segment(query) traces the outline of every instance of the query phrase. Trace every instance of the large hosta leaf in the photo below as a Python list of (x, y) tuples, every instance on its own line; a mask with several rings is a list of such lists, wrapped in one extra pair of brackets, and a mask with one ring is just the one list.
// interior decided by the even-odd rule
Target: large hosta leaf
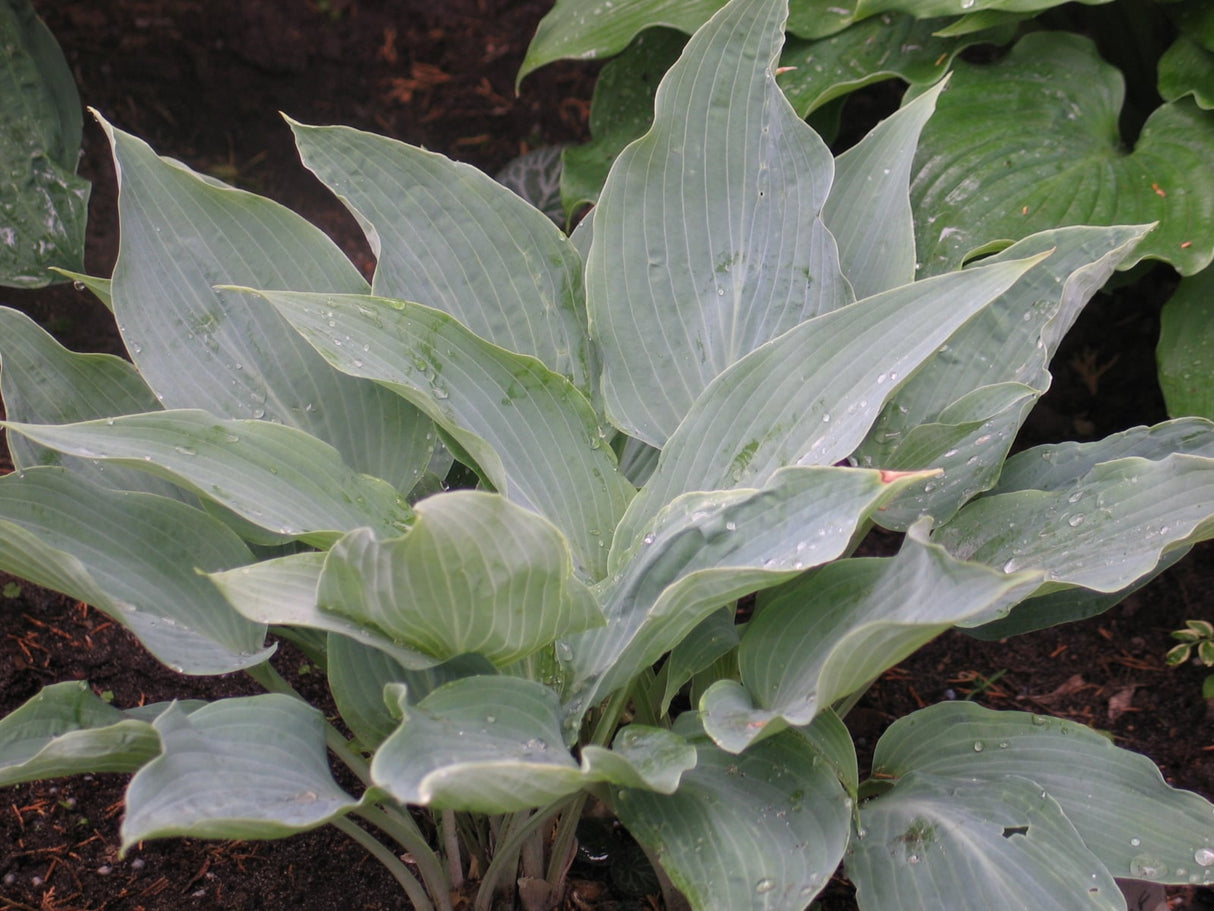
[(1169, 413), (1173, 416), (1194, 415), (1214, 419), (1214, 269), (1207, 269), (1196, 275), (1182, 279), (1177, 289), (1164, 306), (1161, 316), (1160, 334), (1157, 350), (1159, 381)]
[(82, 115), (73, 75), (52, 34), (35, 14), (28, 0), (8, 0), (0, 6), (0, 161), (5, 162), (0, 182), (0, 286), (39, 288), (56, 280), (52, 267), (82, 270), (89, 183), (76, 175), (82, 132)]
[(641, 536), (644, 525), (663, 507), (684, 492), (760, 485), (786, 465), (829, 465), (848, 457), (863, 439), (888, 397), (963, 323), (1000, 295), (1039, 261), (1040, 257), (968, 270), (905, 285), (803, 323), (750, 353), (714, 380), (695, 403), (662, 452), (656, 471), (630, 506), (616, 534), (611, 564), (616, 567)]
[(325, 719), (320, 712), (298, 699), (278, 693), (220, 700), (187, 715), (178, 705), (171, 706), (152, 722), (161, 744), (161, 755), (138, 770), (126, 792), (127, 812), (121, 828), (123, 844), (127, 849), (143, 839), (170, 836), (238, 839), (277, 838), (318, 826), (353, 809), (358, 803), (337, 785), (329, 770), (325, 742)]
[(0, 477), (0, 569), (91, 604), (134, 632), (153, 656), (182, 673), (215, 675), (251, 666), (265, 659), (264, 627), (240, 617), (198, 571), (216, 571), (251, 562), (254, 556), (232, 532), (210, 516), (175, 500), (144, 493), (111, 491), (61, 469), (46, 467)]
[(1042, 573), (1007, 574), (981, 565), (956, 561), (943, 548), (926, 542), (927, 527), (914, 525), (897, 557), (836, 561), (779, 589), (749, 624), (739, 646), (738, 661), (744, 693), (732, 680), (714, 685), (700, 701), (706, 729), (722, 748), (738, 753), (762, 733), (768, 722), (777, 718), (794, 725), (807, 725), (821, 709), (865, 687), (884, 671), (957, 622), (1006, 607), (1038, 586)]
[(595, 365), (591, 364), (583, 298), (580, 256), (551, 220), (514, 193), (475, 168), (401, 142), (344, 127), (312, 127), (291, 124), (305, 165), (339, 196), (363, 226), (378, 262), (371, 288), (376, 296), (414, 301), (448, 312), (480, 337), (512, 352), (533, 356), (589, 394)]
[[(997, 712), (966, 702), (942, 703), (898, 720), (880, 739), (872, 765), (879, 777), (900, 779), (925, 772), (946, 788), (976, 782), (981, 790), (1013, 775), (1029, 780), (1063, 811), (1085, 845), (1115, 877), (1179, 883), (1214, 882), (1214, 806), (1198, 795), (1167, 786), (1155, 765), (1144, 756), (1114, 746), (1109, 738), (1078, 723), (1019, 712)], [(901, 780), (890, 794), (895, 795), (902, 789)]]
[(270, 200), (218, 184), (154, 153), (144, 142), (103, 123), (111, 142), (119, 180), (120, 249), (111, 288), (116, 319), (133, 362), (163, 404), (170, 408), (203, 408), (220, 417), (266, 419), (300, 428), (334, 446), (352, 468), (385, 479), (403, 492), (411, 488), (425, 470), (433, 444), (432, 427), (409, 405), (382, 389), (335, 372), (264, 302), (214, 287), (224, 283), (299, 290), (364, 291), (368, 287), (355, 268), (319, 229)]
[(932, 537), (961, 559), (978, 561), (1011, 572), (1020, 569), (1043, 569), (1050, 588), (1078, 586), (1101, 592), (1118, 591), (1153, 570), (1165, 553), (1214, 536), (1214, 458), (1177, 454), (1156, 461), (1140, 458), (1123, 458), (1098, 464), (1072, 483), (1049, 490), (995, 491), (970, 503)]
[(1077, 907), (1099, 911), (1123, 911), (1126, 904), (1112, 877), (1088, 849), (1056, 802), (1035, 782), (1015, 775), (993, 776), (977, 784), (914, 772), (907, 775), (893, 790), (862, 805), (859, 816), (859, 831), (847, 853), (846, 868), (857, 889), (857, 902), (868, 911), (908, 911), (954, 907), (958, 896), (965, 896), (966, 906), (1001, 911), (1074, 911)]
[(846, 845), (851, 801), (831, 767), (802, 733), (788, 731), (767, 740), (738, 756), (725, 753), (703, 739), (696, 743), (697, 767), (684, 774), (677, 791), (669, 795), (630, 789), (619, 791), (614, 806), (626, 828), (650, 851), (696, 911), (737, 911), (805, 908), (831, 877)]
[(1119, 71), (1100, 60), (1091, 41), (1070, 33), (1032, 33), (1023, 38), (1005, 59), (988, 67), (960, 62), (922, 138), (912, 190), (920, 260), (927, 274), (954, 269), (971, 253), (994, 242), (1012, 240), (1058, 225), (1161, 223), (1124, 265), (1146, 257), (1165, 260), (1187, 275), (1202, 270), (1214, 257), (1214, 238), (1207, 228), (1214, 216), (1214, 173), (1205, 165), (1214, 155), (1214, 115), (1184, 101), (1162, 105), (1146, 122), (1132, 152), (1124, 153), (1117, 123), (1125, 88)]
[(283, 536), (298, 537), (320, 544), (330, 543), (338, 533), (367, 525), (380, 535), (396, 534), (412, 520), (411, 512), (395, 489), (381, 479), (360, 475), (346, 466), (334, 448), (293, 427), (267, 421), (247, 420), (220, 420), (200, 410), (172, 410), (57, 426), (5, 423), (6, 427), (45, 445), (84, 458), (104, 460), (145, 469), (183, 485), (235, 511), (253, 524)]
[(943, 475), (922, 481), (881, 513), (882, 526), (903, 530), (921, 515), (932, 515), (938, 523), (947, 520), (965, 501), (994, 483), (1017, 431), (1032, 405), (1051, 383), (1046, 367), (1061, 339), (1088, 300), (1126, 258), (1144, 233), (1144, 227), (1121, 226), (1109, 228), (1071, 227), (1032, 235), (992, 258), (993, 262), (1052, 251), (1044, 262), (958, 330), (887, 402), (857, 454), (860, 463), (895, 470), (942, 469)]
[(851, 468), (824, 466), (791, 466), (774, 473), (763, 487), (687, 494), (674, 500), (648, 525), (634, 547), (621, 562), (622, 570), (596, 588), (608, 620), (607, 625), (569, 639), (575, 681), (565, 707), (571, 720), (577, 719), (586, 708), (670, 651), (715, 610), (745, 594), (782, 583), (803, 571), (834, 559), (844, 552), (862, 521), (916, 476), (901, 477)]
[(590, 591), (574, 577), (569, 548), (559, 530), (543, 518), (494, 494), (469, 490), (436, 495), (417, 504), (417, 520), (405, 536), (381, 541), (366, 529), (348, 534), (332, 547), (321, 577), (317, 596), (323, 609), (378, 629), (397, 642), (443, 661), (467, 653), (479, 654), (501, 667), (525, 658), (558, 638), (604, 622)]
[(613, 454), (600, 435), (599, 424), (589, 400), (564, 377), (547, 369), (536, 359), (506, 351), (474, 335), (450, 315), (418, 304), (356, 295), (317, 295), (264, 292), (267, 299), (337, 368), (352, 375), (375, 380), (407, 398), (438, 423), (497, 492), (551, 520), (567, 537), (580, 568), (593, 577), (603, 576), (612, 534), (634, 489), (620, 474)]
[(83, 773), (133, 772), (160, 753), (160, 743), (149, 721), (133, 718), (97, 697), (85, 682), (64, 682), (47, 686), (34, 697), (0, 720), (0, 786), (4, 787), (26, 781)]
[(661, 447), (710, 381), (753, 349), (808, 318), (846, 305), (853, 297), (840, 272), (836, 244), (817, 216), (830, 186), (834, 163), (824, 143), (795, 113), (774, 83), (773, 70), (781, 41), (785, 4), (780, 0), (731, 4), (694, 36), (657, 91), (653, 128), (618, 156), (599, 199), (586, 271), (587, 297), (593, 333), (602, 351), (604, 401), (613, 424), (652, 445)]

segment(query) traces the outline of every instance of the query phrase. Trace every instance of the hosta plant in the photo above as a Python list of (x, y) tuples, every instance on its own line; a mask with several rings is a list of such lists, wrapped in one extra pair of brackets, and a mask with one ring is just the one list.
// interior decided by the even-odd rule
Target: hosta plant
[[(265, 695), (121, 709), (74, 682), (49, 687), (0, 723), (0, 784), (94, 770), (132, 771), (121, 834), (125, 846), (156, 837), (273, 838), (328, 823), (348, 832), (393, 871), (415, 909), (452, 908), (454, 888), (474, 889), (481, 910), (513, 894), (528, 908), (553, 906), (588, 801), (620, 820), (664, 874), (668, 905), (721, 910), (806, 908), (842, 862), (864, 908), (1125, 908), (1115, 877), (1182, 883), (1214, 881), (1214, 805), (1167, 786), (1153, 764), (1074, 722), (948, 703), (904, 717), (885, 732), (865, 781), (842, 716), (877, 675), (950, 626), (997, 637), (1099, 612), (1214, 532), (1214, 425), (1195, 419), (1132, 430), (1093, 444), (1044, 446), (1007, 458), (1019, 424), (1049, 383), (1048, 360), (1083, 304), (1148, 233), (1148, 226), (1072, 227), (1035, 234), (977, 264), (919, 278), (907, 175), (939, 91), (924, 92), (837, 160), (790, 106), (774, 81), (786, 10), (783, 0), (735, 0), (710, 18), (664, 77), (652, 127), (616, 159), (594, 213), (568, 238), (540, 211), (475, 170), (413, 147), (347, 128), (292, 125), (303, 161), (356, 215), (378, 260), (370, 285), (321, 232), (272, 202), (201, 177), (107, 124), (120, 184), (121, 249), (112, 279), (90, 282), (111, 306), (131, 359), (68, 353), (16, 311), (0, 310), (5, 425), (17, 472), (0, 479), (0, 569), (96, 605), (185, 675), (248, 671)], [(340, 726), (301, 699), (273, 667), (274, 643), (285, 638), (326, 671)], [(853, 556), (875, 525), (905, 534), (895, 556)], [(329, 760), (346, 765), (359, 788), (338, 785)]]

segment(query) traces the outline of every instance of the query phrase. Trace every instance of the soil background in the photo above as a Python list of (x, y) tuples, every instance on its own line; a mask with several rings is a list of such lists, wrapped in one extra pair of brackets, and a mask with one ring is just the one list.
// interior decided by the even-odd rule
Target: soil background
[[(306, 123), (342, 123), (417, 143), (492, 172), (536, 146), (584, 140), (595, 66), (561, 63), (532, 74), (515, 96), (514, 75), (548, 0), (108, 0), (34, 0), (73, 68), (83, 103), (189, 166), (282, 202), (325, 229), (365, 271), (372, 257), (354, 220), (299, 163), (280, 111)], [(1049, 712), (1110, 732), (1119, 745), (1148, 754), (1170, 783), (1214, 798), (1214, 725), (1201, 693), (1202, 667), (1165, 668), (1170, 633), (1190, 618), (1213, 619), (1214, 548), (1204, 544), (1174, 568), (1109, 612), (1088, 621), (992, 644), (949, 633), (883, 677), (848, 718), (863, 755), (890, 722), (918, 707), (946, 699), (972, 698), (993, 707)], [(148, 843), (118, 858), (124, 775), (97, 775), (0, 789), (0, 911), (175, 911), (181, 909), (344, 911), (408, 908), (391, 876), (336, 830), (324, 829), (276, 842), (214, 843), (179, 839)], [(124, 631), (88, 607), (0, 575), (0, 715), (52, 682), (81, 678), (122, 707), (178, 697), (211, 698), (257, 691), (244, 677), (182, 678), (160, 667)], [(1054, 361), (1055, 386), (1035, 410), (1018, 444), (1095, 439), (1124, 428), (1166, 419), (1153, 371), (1159, 309), (1173, 278), (1162, 268), (1130, 287), (1095, 298)], [(0, 290), (0, 303), (22, 309), (74, 350), (125, 353), (108, 311), (87, 294), (63, 285), (40, 291)], [(80, 171), (92, 184), (87, 265), (92, 274), (109, 275), (117, 250), (116, 188), (105, 139), (91, 119), (86, 126)], [(563, 908), (655, 908), (656, 898), (622, 896), (588, 869), (576, 871)], [(848, 104), (846, 132), (858, 136), (888, 109), (889, 89)], [(309, 676), (302, 658), (284, 647), (276, 662), (309, 696), (326, 702), (323, 681)], [(827, 911), (855, 909), (850, 886), (838, 876), (821, 899)], [(1169, 889), (1172, 908), (1214, 907), (1203, 891)]]

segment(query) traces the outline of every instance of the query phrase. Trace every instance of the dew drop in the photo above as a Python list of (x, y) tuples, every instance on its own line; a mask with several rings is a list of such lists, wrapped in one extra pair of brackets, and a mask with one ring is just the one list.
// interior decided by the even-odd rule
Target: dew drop
[(1137, 837), (1130, 838), (1130, 846), (1137, 847), (1141, 845), (1141, 839)]
[(1085, 520), (1085, 516), (1082, 514), (1074, 514), (1068, 520), (1068, 524), (1072, 527), (1079, 527)]
[(1194, 855), (1194, 859), (1200, 866), (1205, 867), (1211, 866), (1214, 862), (1214, 851), (1207, 847), (1197, 849)]
[(775, 880), (768, 878), (763, 878), (758, 881), (755, 886), (755, 892), (762, 894), (770, 892), (775, 889), (776, 885)]
[(823, 423), (828, 423), (831, 419), (829, 414), (824, 414), (822, 418)]
[(974, 741), (973, 748), (974, 752), (981, 752), (984, 750), (984, 746), (983, 742), (979, 741)]
[(646, 545), (652, 545), (655, 540), (655, 535), (652, 533), (644, 535), (643, 542)]

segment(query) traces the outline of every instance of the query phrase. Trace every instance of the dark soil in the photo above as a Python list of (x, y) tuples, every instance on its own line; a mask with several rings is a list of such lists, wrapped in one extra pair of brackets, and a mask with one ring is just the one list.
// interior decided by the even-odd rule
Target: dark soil
[[(274, 3), (249, 0), (36, 0), (35, 5), (65, 49), (86, 105), (193, 167), (277, 199), (328, 230), (356, 262), (369, 267), (371, 257), (353, 220), (299, 164), (279, 110), (305, 122), (350, 124), (424, 145), (492, 171), (535, 146), (584, 139), (594, 70), (578, 65), (551, 66), (530, 77), (516, 99), (513, 79), (546, 0), (282, 0)], [(972, 698), (992, 706), (1055, 713), (1109, 732), (1119, 744), (1151, 756), (1171, 783), (1214, 798), (1214, 737), (1197, 667), (1164, 668), (1170, 633), (1191, 617), (1214, 619), (1207, 594), (1214, 586), (1214, 546), (1200, 546), (1181, 564), (1113, 610), (1089, 621), (998, 643), (983, 643), (949, 633), (883, 677), (848, 718), (863, 753), (892, 719), (942, 699)], [(99, 775), (19, 786), (0, 794), (0, 908), (72, 911), (173, 911), (190, 908), (322, 911), (407, 908), (395, 882), (349, 840), (329, 828), (273, 843), (210, 843), (174, 840), (144, 844), (123, 859), (117, 853), (125, 776)], [(155, 663), (125, 631), (87, 607), (0, 576), (0, 715), (56, 680), (84, 679), (121, 706), (181, 697), (211, 698), (256, 691), (245, 678), (180, 678)], [(1167, 275), (1158, 272), (1152, 281), (1095, 300), (1055, 361), (1056, 386), (1034, 412), (1021, 443), (1091, 438), (1166, 418), (1154, 378), (1153, 350)], [(73, 349), (123, 353), (107, 310), (69, 285), (36, 292), (0, 291), (0, 302), (26, 311)], [(102, 134), (87, 126), (81, 172), (93, 182), (87, 267), (94, 274), (109, 275), (117, 244), (114, 178)], [(594, 883), (579, 882), (566, 898), (566, 908), (644, 907)], [(323, 683), (300, 674), (303, 658), (283, 648), (279, 668), (323, 700)], [(855, 908), (846, 883), (836, 880), (824, 896), (830, 911)], [(1200, 907), (1201, 895), (1172, 889), (1172, 908)]]

